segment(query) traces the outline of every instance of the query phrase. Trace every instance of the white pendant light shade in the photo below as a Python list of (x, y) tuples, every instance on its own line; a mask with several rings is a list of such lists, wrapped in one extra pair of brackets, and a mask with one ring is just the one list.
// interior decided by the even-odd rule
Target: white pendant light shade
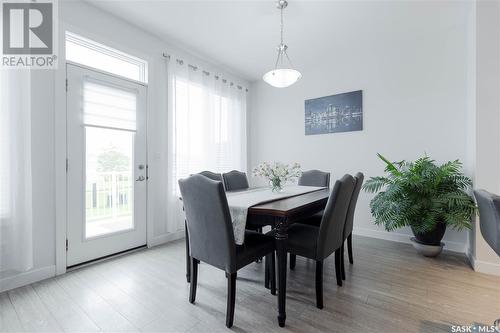
[(285, 88), (290, 86), (297, 82), (302, 76), (300, 72), (296, 70), (287, 68), (281, 69), (275, 69), (268, 72), (263, 75), (263, 80), (267, 83), (274, 87), (281, 88)]
[(287, 53), (288, 46), (284, 44), (283, 39), (283, 9), (287, 7), (288, 3), (286, 0), (279, 0), (276, 4), (281, 13), (281, 42), (278, 46), (277, 50), (278, 52), (274, 70), (269, 71), (263, 75), (263, 80), (267, 83), (274, 87), (281, 88), (285, 88), (290, 86), (297, 82), (302, 76), (300, 72), (292, 68), (293, 67)]

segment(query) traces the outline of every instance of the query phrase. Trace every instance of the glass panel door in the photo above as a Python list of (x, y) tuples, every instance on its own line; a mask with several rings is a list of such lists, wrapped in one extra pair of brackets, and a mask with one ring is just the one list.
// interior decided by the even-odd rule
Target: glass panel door
[(68, 162), (68, 244), (67, 265), (70, 266), (98, 258), (146, 244), (146, 150), (146, 87), (136, 82), (86, 68), (68, 64), (67, 68), (68, 90), (67, 94)]

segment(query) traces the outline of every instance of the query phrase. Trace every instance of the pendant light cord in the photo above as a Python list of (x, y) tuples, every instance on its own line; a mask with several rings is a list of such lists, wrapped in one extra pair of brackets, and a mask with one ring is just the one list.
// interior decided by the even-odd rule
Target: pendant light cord
[(286, 51), (286, 45), (284, 45), (284, 18), (283, 11), (284, 7), (282, 4), (280, 7), (280, 40), (281, 42), (278, 48), (278, 54), (275, 65), (275, 69), (279, 68), (278, 67), (278, 64), (282, 64), (280, 65), (283, 66), (285, 58), (285, 56), (292, 68), (293, 66), (290, 60)]
[(281, 16), (281, 44), (283, 44), (283, 33), (284, 29), (283, 16), (283, 8), (282, 6), (280, 10)]
[[(279, 46), (277, 59), (276, 60), (275, 69), (279, 68), (278, 67), (278, 63), (280, 63), (282, 66), (283, 64), (283, 50), (282, 52), (283, 44), (283, 33), (284, 29), (283, 16), (283, 6), (281, 6), (280, 11), (280, 16), (281, 20), (280, 27), (280, 42), (281, 42)], [(281, 58), (281, 62), (280, 61)]]

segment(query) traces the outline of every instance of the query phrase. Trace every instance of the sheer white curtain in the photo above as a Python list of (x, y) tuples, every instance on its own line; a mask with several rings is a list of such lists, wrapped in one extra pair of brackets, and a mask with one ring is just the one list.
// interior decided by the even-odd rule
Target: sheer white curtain
[(32, 186), (31, 163), (31, 143), (30, 72), (26, 70), (0, 70), (0, 204), (0, 271), (12, 270), (19, 271), (25, 271), (31, 268), (33, 264), (32, 231)]
[(169, 180), (169, 189), (168, 198), (170, 210), (169, 217), (173, 224), (180, 228), (183, 224), (182, 207), (179, 200), (178, 180), (191, 174), (206, 170), (214, 172), (226, 172), (234, 169), (246, 171), (246, 96), (245, 89), (221, 77), (198, 68), (194, 68), (184, 62), (171, 59), (168, 65), (169, 99)]

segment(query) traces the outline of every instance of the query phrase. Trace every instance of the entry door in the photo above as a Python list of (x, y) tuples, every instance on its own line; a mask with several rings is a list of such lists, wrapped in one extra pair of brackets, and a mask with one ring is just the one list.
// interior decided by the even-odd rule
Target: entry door
[(146, 145), (146, 87), (142, 84), (75, 65), (67, 64), (67, 152), (68, 215), (67, 246), (67, 267), (147, 244), (146, 243), (146, 192), (147, 188)]

